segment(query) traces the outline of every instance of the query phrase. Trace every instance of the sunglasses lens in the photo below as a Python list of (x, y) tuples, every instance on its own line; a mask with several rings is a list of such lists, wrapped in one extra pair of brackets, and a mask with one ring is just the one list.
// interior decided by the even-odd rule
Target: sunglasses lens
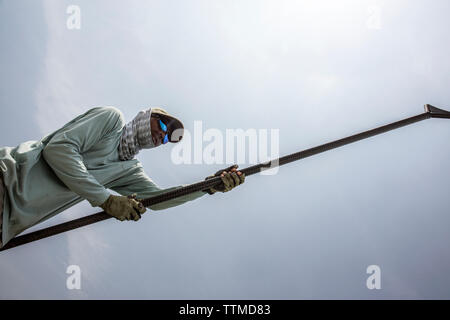
[(166, 132), (166, 135), (165, 135), (162, 143), (165, 144), (167, 143), (169, 139), (168, 137), (167, 130), (167, 126), (160, 120), (159, 119), (159, 124), (161, 128), (162, 131)]
[(161, 128), (165, 133), (167, 131), (167, 127), (160, 119), (159, 122)]

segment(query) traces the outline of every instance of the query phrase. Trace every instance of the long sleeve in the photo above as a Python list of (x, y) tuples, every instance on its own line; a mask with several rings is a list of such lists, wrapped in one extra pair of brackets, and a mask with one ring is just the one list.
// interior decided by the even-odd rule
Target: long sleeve
[[(141, 165), (140, 164), (135, 173), (126, 177), (126, 181), (123, 181), (120, 186), (111, 187), (111, 189), (122, 195), (126, 196), (136, 192), (138, 198), (143, 199), (153, 197), (157, 195), (183, 187), (183, 185), (164, 189), (157, 186), (145, 173)], [(152, 210), (161, 210), (180, 205), (201, 197), (208, 193), (201, 191), (200, 191), (156, 204), (148, 207)]]
[(97, 107), (73, 123), (69, 127), (53, 136), (43, 151), (43, 156), (46, 161), (60, 180), (71, 190), (88, 201), (94, 207), (101, 205), (109, 197), (110, 192), (93, 177), (88, 171), (83, 162), (82, 153), (87, 151), (95, 145), (106, 135), (113, 130), (117, 129), (116, 127), (120, 122), (120, 117), (123, 117), (120, 111), (113, 107)]

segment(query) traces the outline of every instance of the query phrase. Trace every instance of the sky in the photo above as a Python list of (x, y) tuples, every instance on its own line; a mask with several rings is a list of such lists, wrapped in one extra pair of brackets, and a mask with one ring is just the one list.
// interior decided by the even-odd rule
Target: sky
[[(194, 132), (195, 121), (202, 121), (203, 131), (215, 128), (225, 135), (226, 129), (279, 130), (279, 155), (288, 154), (424, 112), (424, 103), (450, 110), (449, 0), (415, 0), (221, 1), (217, 0), (167, 1), (62, 1), (0, 0), (0, 145), (13, 147), (28, 140), (38, 140), (94, 106), (116, 106), (129, 122), (140, 110), (159, 105), (182, 120), (187, 131)], [(450, 299), (450, 283), (450, 171), (450, 121), (433, 118), (284, 166), (274, 175), (252, 175), (239, 187), (225, 194), (208, 195), (184, 205), (157, 212), (148, 211), (139, 222), (120, 222), (112, 219), (0, 253), (0, 299)], [(162, 187), (193, 183), (233, 163), (207, 163), (175, 164), (172, 160), (173, 146), (142, 150), (137, 157), (150, 177)], [(32, 228), (28, 232), (100, 211), (85, 201)], [(76, 265), (81, 273), (81, 289), (67, 288), (67, 267)], [(381, 289), (368, 289), (368, 266), (379, 266)], [(68, 28), (67, 21), (73, 17), (72, 4), (80, 10), (80, 29)], [(247, 158), (239, 168), (252, 165)]]

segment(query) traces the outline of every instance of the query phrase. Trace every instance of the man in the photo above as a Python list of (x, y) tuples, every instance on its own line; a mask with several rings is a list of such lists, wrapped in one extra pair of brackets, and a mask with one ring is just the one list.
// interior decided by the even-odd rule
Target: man
[[(168, 113), (162, 108), (151, 108), (140, 111), (134, 119), (126, 124), (122, 112), (114, 107), (95, 107), (78, 116), (59, 129), (38, 141), (27, 141), (14, 148), (8, 147), (0, 147), (0, 247), (26, 229), (53, 216), (86, 199), (94, 207), (99, 206), (107, 213), (119, 220), (139, 220), (140, 216), (147, 209), (137, 200), (150, 197), (182, 187), (180, 186), (164, 189), (159, 188), (145, 173), (142, 165), (135, 157), (141, 149), (149, 149), (169, 143), (177, 143), (183, 138), (184, 129), (182, 122)], [(179, 205), (198, 198), (208, 193), (213, 194), (218, 191), (226, 192), (245, 181), (245, 174), (238, 171), (236, 165), (217, 172), (205, 179), (221, 175), (222, 182), (217, 188), (197, 192), (150, 206), (151, 210), (160, 210)], [(107, 189), (113, 190), (122, 196), (112, 195)]]

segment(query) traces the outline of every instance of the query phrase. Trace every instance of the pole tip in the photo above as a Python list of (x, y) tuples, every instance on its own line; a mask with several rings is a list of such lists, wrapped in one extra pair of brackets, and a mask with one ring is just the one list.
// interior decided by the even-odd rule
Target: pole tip
[(424, 106), (425, 112), (430, 114), (432, 118), (445, 118), (450, 119), (450, 112), (442, 109), (440, 109), (429, 104), (427, 104)]

